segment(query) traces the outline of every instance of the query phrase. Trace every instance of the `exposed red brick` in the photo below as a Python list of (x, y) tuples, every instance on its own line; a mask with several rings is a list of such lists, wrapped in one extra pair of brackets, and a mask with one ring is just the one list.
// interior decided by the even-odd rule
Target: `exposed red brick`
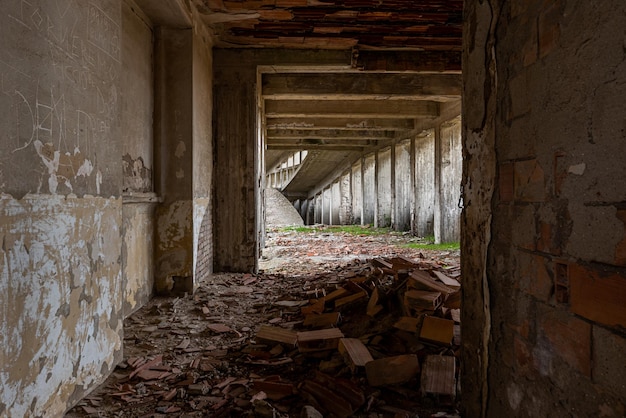
[(551, 344), (555, 354), (586, 376), (591, 377), (591, 324), (572, 316), (565, 312), (553, 311), (542, 317), (540, 322), (541, 330)]
[(545, 178), (544, 171), (536, 159), (515, 162), (514, 187), (515, 201), (530, 202), (538, 202), (545, 201), (546, 197), (545, 182)]
[(626, 327), (626, 275), (596, 270), (572, 263), (569, 267), (570, 300), (571, 310), (575, 313), (589, 319), (606, 325)]
[(516, 365), (521, 368), (524, 368), (531, 364), (531, 353), (527, 342), (522, 339), (518, 337), (514, 337), (514, 350), (516, 362)]
[(559, 22), (561, 17), (560, 8), (560, 1), (555, 1), (553, 2), (548, 2), (548, 7), (543, 11), (539, 17), (538, 25), (539, 41), (539, 56), (542, 58), (546, 56), (557, 46), (560, 35), (560, 27)]
[(536, 255), (533, 255), (527, 263), (522, 266), (520, 278), (522, 282), (520, 286), (524, 291), (540, 300), (547, 302), (551, 297), (554, 286), (553, 280), (549, 272), (548, 264), (549, 260), (544, 257)]

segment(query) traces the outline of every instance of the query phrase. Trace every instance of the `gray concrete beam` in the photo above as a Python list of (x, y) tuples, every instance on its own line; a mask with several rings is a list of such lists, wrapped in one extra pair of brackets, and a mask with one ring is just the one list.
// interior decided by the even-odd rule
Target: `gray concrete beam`
[(363, 98), (388, 98), (392, 97), (411, 98), (419, 100), (435, 100), (456, 99), (460, 98), (462, 86), (460, 74), (411, 73), (407, 74), (389, 73), (349, 73), (320, 74), (316, 73), (280, 74), (262, 74), (262, 90), (264, 98), (283, 99), (310, 99), (314, 98), (335, 99), (344, 99), (351, 96)]
[(322, 118), (388, 118), (395, 119), (399, 117), (422, 118), (435, 118), (439, 116), (439, 103), (430, 101), (395, 100), (381, 101), (375, 100), (353, 101), (328, 101), (306, 100), (265, 100), (265, 108), (266, 116), (273, 117)]
[(387, 130), (406, 131), (414, 129), (415, 125), (413, 118), (383, 119), (351, 118), (318, 118), (314, 119), (308, 118), (280, 118), (268, 117), (265, 125), (267, 129), (289, 129), (310, 130), (325, 129), (366, 130), (370, 131), (375, 130)]

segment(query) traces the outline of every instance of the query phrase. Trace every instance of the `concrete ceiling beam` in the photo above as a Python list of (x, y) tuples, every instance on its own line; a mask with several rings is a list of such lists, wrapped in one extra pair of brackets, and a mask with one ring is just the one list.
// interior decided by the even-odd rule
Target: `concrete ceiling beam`
[(370, 131), (366, 130), (342, 130), (330, 129), (308, 130), (302, 130), (286, 129), (282, 130), (272, 129), (267, 131), (266, 137), (268, 140), (273, 139), (297, 139), (301, 138), (326, 139), (372, 139), (390, 139), (395, 137), (395, 131), (374, 130)]
[(460, 74), (440, 73), (410, 73), (406, 74), (388, 73), (342, 73), (328, 74), (306, 73), (292, 74), (279, 73), (275, 74), (262, 74), (262, 91), (265, 98), (282, 99), (304, 99), (319, 98), (327, 100), (365, 100), (397, 98), (407, 100), (438, 100), (442, 101), (456, 99), (460, 97), (462, 89), (462, 78)]
[(416, 118), (436, 118), (439, 114), (439, 103), (431, 101), (395, 100), (388, 100), (384, 101), (374, 100), (352, 101), (329, 101), (307, 100), (265, 100), (265, 113), (267, 117), (284, 118), (383, 118), (397, 119), (399, 117)]
[(268, 130), (273, 129), (287, 129), (310, 130), (325, 129), (348, 130), (384, 130), (403, 131), (415, 129), (415, 124), (413, 118), (399, 119), (374, 119), (352, 118), (320, 118), (316, 119), (306, 118), (267, 118), (265, 126)]

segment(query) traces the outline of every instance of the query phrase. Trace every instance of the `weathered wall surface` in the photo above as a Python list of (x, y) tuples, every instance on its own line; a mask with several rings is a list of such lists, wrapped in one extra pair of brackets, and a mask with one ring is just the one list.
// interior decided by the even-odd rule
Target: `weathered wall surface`
[(34, 1), (4, 1), (0, 19), (0, 160), (0, 241), (0, 333), (3, 342), (0, 351), (0, 416), (59, 416), (86, 392), (101, 382), (121, 358), (122, 341), (123, 297), (121, 263), (122, 235), (122, 153), (120, 120), (122, 18), (120, 0), (106, 0), (96, 3), (64, 1)]
[(211, 221), (212, 211), (213, 173), (213, 149), (212, 126), (213, 103), (212, 88), (213, 79), (212, 74), (212, 42), (200, 22), (196, 22), (193, 41), (193, 133), (193, 214), (194, 244), (193, 248), (194, 260), (194, 282), (208, 279), (213, 270), (213, 226)]
[(123, 195), (123, 238), (122, 259), (124, 287), (124, 312), (128, 315), (146, 303), (152, 295), (154, 286), (153, 252), (154, 244), (154, 207), (156, 200), (152, 181), (153, 161), (153, 69), (153, 35), (150, 21), (132, 0), (124, 0), (122, 4), (122, 71), (120, 80), (123, 92), (134, 92), (120, 95), (122, 145)]
[(159, 28), (156, 32), (155, 50), (156, 58), (155, 73), (157, 90), (155, 94), (155, 190), (163, 201), (156, 209), (155, 284), (155, 289), (159, 294), (191, 292), (193, 288), (193, 202), (192, 193), (193, 171), (192, 103), (193, 65), (193, 31), (189, 29), (179, 29)]
[(391, 158), (391, 153), (390, 149), (379, 151), (378, 156), (378, 162), (377, 201), (377, 226), (382, 227), (387, 227), (391, 226), (392, 214), (392, 203), (391, 176), (391, 167), (392, 163)]
[(565, 0), (554, 2), (533, 1), (517, 2), (492, 1), (466, 3), (465, 47), (464, 65), (465, 75), (464, 157), (464, 239), (462, 244), (464, 281), (464, 360), (463, 399), (467, 416), (593, 416), (620, 417), (625, 415), (626, 396), (625, 375), (626, 280), (624, 212), (626, 197), (625, 113), (626, 75), (625, 43), (626, 5), (623, 1), (587, 2)]
[(123, 317), (121, 267), (119, 262), (121, 243), (119, 226), (121, 222), (121, 202), (119, 198), (84, 198), (29, 194), (19, 201), (4, 194), (0, 200), (2, 248), (0, 252), (0, 334), (2, 339), (0, 385), (0, 413), (4, 416), (60, 416), (71, 403), (79, 400), (86, 392), (102, 381), (121, 359)]
[(429, 130), (416, 138), (416, 231), (416, 235), (423, 237), (434, 235), (435, 187), (435, 151), (434, 130)]
[(352, 219), (353, 223), (357, 224), (361, 224), (363, 205), (362, 192), (361, 194), (362, 186), (361, 165), (360, 161), (352, 166), (352, 188), (351, 186), (352, 193), (351, 197), (353, 218)]
[(413, 192), (411, 188), (413, 184), (411, 180), (412, 173), (411, 166), (411, 150), (410, 141), (402, 141), (396, 145), (396, 154), (395, 152), (396, 164), (395, 174), (396, 178), (395, 187), (395, 210), (394, 229), (402, 231), (407, 231), (411, 230), (412, 207), (412, 196)]
[(460, 194), (460, 180), (462, 176), (461, 128), (461, 116), (446, 122), (441, 125), (441, 140), (440, 144), (441, 148), (440, 156), (441, 171), (440, 169), (441, 183), (439, 192), (440, 196), (440, 206), (438, 210), (441, 216), (441, 236), (438, 237), (440, 242), (455, 242), (459, 240), (460, 234), (460, 218), (461, 210), (459, 206)]
[(375, 157), (373, 154), (366, 157), (362, 162), (364, 169), (362, 178), (363, 196), (362, 202), (364, 215), (361, 223), (365, 225), (374, 224), (375, 214), (376, 209), (375, 207), (377, 203), (375, 181)]

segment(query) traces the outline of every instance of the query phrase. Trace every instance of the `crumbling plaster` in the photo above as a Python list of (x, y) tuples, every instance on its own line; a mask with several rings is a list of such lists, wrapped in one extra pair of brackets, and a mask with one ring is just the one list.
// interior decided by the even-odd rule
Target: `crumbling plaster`
[(18, 201), (7, 194), (0, 197), (0, 212), (3, 221), (0, 225), (0, 291), (2, 351), (0, 381), (0, 416), (57, 416), (63, 413), (69, 403), (76, 401), (105, 377), (121, 359), (123, 310), (120, 256), (121, 240), (121, 200), (117, 198), (84, 198), (43, 195), (28, 195)]

